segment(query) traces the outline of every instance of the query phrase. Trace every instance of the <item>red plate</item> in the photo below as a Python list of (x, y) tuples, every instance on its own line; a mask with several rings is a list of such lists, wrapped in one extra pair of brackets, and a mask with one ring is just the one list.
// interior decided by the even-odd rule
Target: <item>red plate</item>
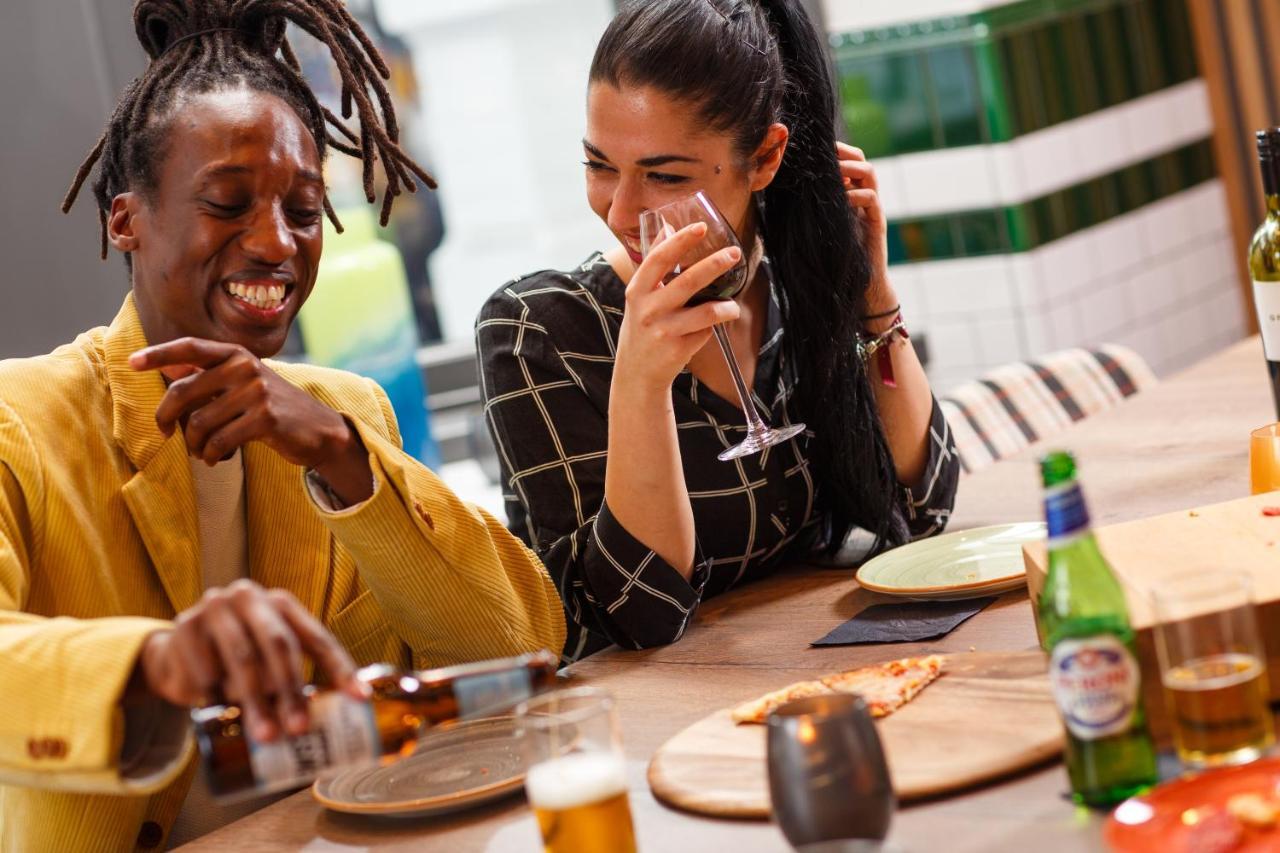
[(1280, 798), (1280, 758), (1269, 758), (1242, 766), (1211, 771), (1161, 784), (1145, 794), (1125, 801), (1113, 812), (1105, 827), (1104, 837), (1110, 849), (1119, 853), (1228, 853), (1260, 853), (1264, 851), (1280, 851), (1280, 824), (1269, 830), (1246, 829), (1226, 811), (1228, 799), (1239, 794), (1259, 794), (1269, 799)]

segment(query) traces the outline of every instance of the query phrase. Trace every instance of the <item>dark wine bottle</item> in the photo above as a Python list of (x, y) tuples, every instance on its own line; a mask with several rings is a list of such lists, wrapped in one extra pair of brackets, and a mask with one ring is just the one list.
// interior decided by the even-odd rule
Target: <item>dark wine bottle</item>
[(1253, 294), (1278, 420), (1280, 420), (1280, 128), (1275, 127), (1256, 132), (1259, 161), (1266, 204), (1266, 216), (1255, 232), (1249, 248), (1248, 262), (1253, 285)]

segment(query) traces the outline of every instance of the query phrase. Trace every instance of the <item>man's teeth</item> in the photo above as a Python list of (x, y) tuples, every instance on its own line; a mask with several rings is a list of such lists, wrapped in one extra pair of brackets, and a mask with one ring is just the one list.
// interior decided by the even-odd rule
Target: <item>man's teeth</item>
[(225, 289), (233, 296), (255, 307), (262, 309), (272, 309), (278, 307), (283, 301), (286, 289), (284, 285), (248, 285), (240, 283), (225, 284)]

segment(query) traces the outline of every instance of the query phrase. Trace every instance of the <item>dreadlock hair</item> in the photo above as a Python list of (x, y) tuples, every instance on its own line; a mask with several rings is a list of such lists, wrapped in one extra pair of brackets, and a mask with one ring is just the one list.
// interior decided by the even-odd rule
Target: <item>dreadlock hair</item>
[(831, 514), (830, 551), (836, 551), (855, 524), (875, 534), (875, 548), (903, 543), (910, 535), (895, 509), (897, 489), (893, 460), (880, 423), (872, 387), (855, 347), (872, 270), (859, 225), (845, 199), (835, 148), (836, 101), (824, 45), (799, 0), (628, 0), (607, 28), (596, 49), (589, 80), (615, 86), (649, 86), (689, 105), (706, 128), (732, 136), (735, 154), (747, 163), (776, 121), (787, 125), (791, 136), (775, 180), (760, 194), (761, 228), (782, 299), (786, 350), (800, 379), (795, 393), (801, 419), (813, 428), (813, 466)]
[[(433, 190), (437, 182), (401, 149), (394, 107), (384, 82), (391, 75), (371, 40), (339, 0), (135, 0), (133, 15), (136, 34), (150, 61), (145, 71), (126, 88), (104, 131), (77, 172), (60, 208), (67, 213), (96, 164), (100, 167), (92, 188), (99, 211), (102, 259), (107, 257), (107, 216), (114, 196), (133, 189), (145, 192), (154, 189), (156, 165), (163, 160), (166, 131), (180, 97), (242, 86), (280, 97), (292, 107), (312, 134), (322, 163), (330, 147), (362, 160), (362, 180), (367, 201), (375, 203), (374, 164), (380, 161), (387, 180), (379, 220), (386, 226), (395, 196), (417, 190), (415, 176)], [(321, 104), (301, 73), (301, 66), (284, 34), (290, 21), (326, 46), (341, 78), (341, 120)], [(339, 233), (343, 229), (326, 194), (323, 208)], [(358, 119), (358, 132), (342, 121), (351, 118), (353, 105)]]

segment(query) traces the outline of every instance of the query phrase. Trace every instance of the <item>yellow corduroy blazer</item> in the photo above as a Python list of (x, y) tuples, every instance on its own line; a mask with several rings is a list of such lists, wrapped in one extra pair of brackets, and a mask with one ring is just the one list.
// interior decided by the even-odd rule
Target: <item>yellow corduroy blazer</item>
[[(127, 356), (147, 345), (131, 296), (110, 327), (91, 330), (45, 357), (0, 361), (0, 851), (15, 853), (134, 850), (162, 845), (189, 787), (195, 763), (185, 713), (167, 707), (124, 710), (120, 701), (143, 639), (202, 596), (198, 523), (188, 458), (180, 431), (166, 440), (153, 418), (166, 387), (158, 373), (132, 371)], [(271, 364), (280, 375), (351, 419), (368, 450), (376, 482), (372, 498), (342, 513), (323, 512), (311, 498), (302, 470), (256, 442), (244, 448), (250, 577), (265, 586), (289, 590), (340, 639), (359, 664), (387, 661), (421, 668), (563, 646), (565, 628), (560, 599), (539, 560), (490, 515), (458, 499), (433, 473), (401, 451), (392, 408), (376, 383), (347, 373), (308, 366)]]

